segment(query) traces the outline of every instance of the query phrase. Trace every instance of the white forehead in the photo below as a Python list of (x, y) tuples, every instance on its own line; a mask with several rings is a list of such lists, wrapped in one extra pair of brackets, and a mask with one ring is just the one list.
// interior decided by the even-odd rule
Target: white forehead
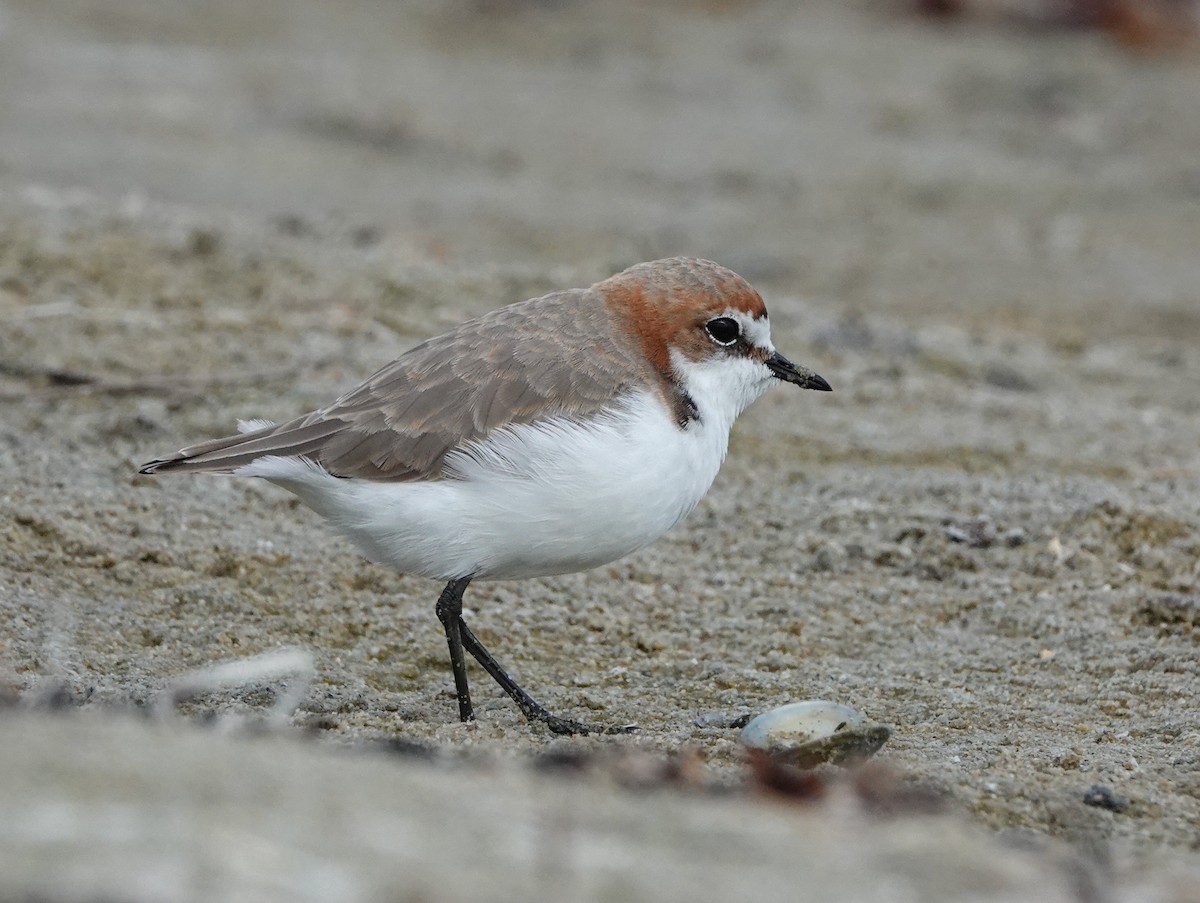
[(774, 347), (771, 340), (769, 320), (766, 314), (755, 318), (743, 310), (729, 309), (719, 316), (731, 318), (738, 322), (741, 327), (741, 334), (749, 344), (773, 351)]

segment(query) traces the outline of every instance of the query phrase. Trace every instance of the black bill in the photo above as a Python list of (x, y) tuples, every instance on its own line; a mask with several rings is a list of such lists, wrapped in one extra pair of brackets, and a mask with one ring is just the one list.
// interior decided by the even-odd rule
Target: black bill
[(764, 362), (776, 378), (795, 384), (803, 388), (821, 391), (832, 391), (832, 387), (823, 377), (804, 367), (794, 364), (777, 352), (773, 352)]

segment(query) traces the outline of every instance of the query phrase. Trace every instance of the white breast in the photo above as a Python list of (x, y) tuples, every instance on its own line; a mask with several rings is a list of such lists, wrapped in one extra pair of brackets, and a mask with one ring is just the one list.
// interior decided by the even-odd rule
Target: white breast
[(690, 512), (708, 490), (725, 456), (734, 410), (701, 410), (700, 420), (680, 429), (657, 394), (647, 391), (626, 395), (610, 413), (581, 423), (563, 418), (505, 428), (448, 459), (451, 478), (425, 482), (385, 483), (336, 478), (297, 458), (263, 458), (240, 470), (239, 475), (264, 477), (289, 489), (349, 537), (368, 558), (409, 573), (445, 579), (469, 575), (495, 579), (531, 577), (584, 570), (615, 560), (654, 541)]

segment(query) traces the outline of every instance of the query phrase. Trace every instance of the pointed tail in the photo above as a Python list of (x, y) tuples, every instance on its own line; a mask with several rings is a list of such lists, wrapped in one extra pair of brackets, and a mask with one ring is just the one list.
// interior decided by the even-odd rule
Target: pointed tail
[(345, 424), (338, 420), (320, 420), (310, 423), (299, 420), (281, 425), (272, 424), (235, 435), (216, 439), (185, 448), (173, 454), (147, 462), (139, 468), (138, 473), (147, 474), (198, 472), (230, 474), (264, 456), (301, 457), (315, 453), (326, 440)]

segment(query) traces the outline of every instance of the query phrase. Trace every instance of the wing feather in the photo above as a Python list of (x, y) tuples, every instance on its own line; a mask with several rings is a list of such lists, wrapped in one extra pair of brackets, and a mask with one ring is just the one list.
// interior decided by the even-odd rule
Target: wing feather
[(141, 472), (196, 471), (231, 472), (265, 455), (298, 456), (309, 460), (336, 476), (385, 481), (431, 480), (442, 475), (446, 456), (502, 427), (552, 416), (588, 418), (639, 380), (655, 379), (630, 338), (614, 329), (599, 292), (590, 289), (560, 292), (496, 310), (416, 346), (327, 407), (287, 423), (204, 443), (146, 464)]

